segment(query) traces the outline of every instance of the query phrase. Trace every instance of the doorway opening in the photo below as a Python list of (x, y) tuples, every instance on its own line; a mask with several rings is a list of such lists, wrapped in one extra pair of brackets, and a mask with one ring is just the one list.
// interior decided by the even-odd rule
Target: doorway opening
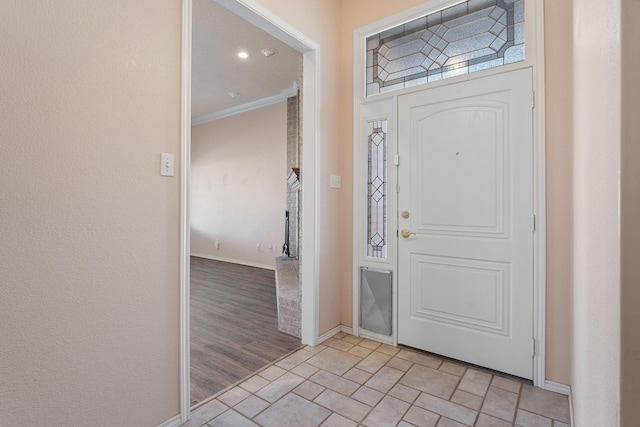
[(283, 267), (298, 261), (299, 189), (290, 187), (287, 179), (291, 171), (300, 169), (298, 150), (301, 144), (298, 106), (302, 59), (299, 52), (212, 0), (193, 0), (192, 97), (190, 216), (191, 289), (190, 298), (191, 404), (196, 405), (300, 347), (299, 274), (284, 274)]
[[(288, 251), (291, 256), (291, 235), (300, 237), (293, 245), (298, 257), (305, 260), (297, 280), (301, 302), (298, 334), (302, 344), (316, 345), (318, 335), (317, 296), (317, 254), (315, 250), (316, 234), (316, 129), (317, 45), (259, 6), (249, 1), (215, 0), (216, 6), (224, 8), (265, 32), (275, 40), (295, 50), (301, 59), (301, 74), (298, 66), (298, 82), (292, 81), (290, 87), (274, 95), (264, 95), (246, 103), (250, 108), (242, 114), (259, 113), (261, 107), (266, 110), (291, 103), (291, 98), (297, 99), (306, 125), (299, 131), (305, 146), (297, 153), (299, 163), (296, 178), (304, 171), (305, 180), (299, 179), (298, 187), (291, 191), (292, 180), (286, 168), (281, 171), (283, 194), (292, 191), (298, 192), (301, 207), (299, 226), (290, 236)], [(191, 328), (191, 267), (202, 272), (203, 263), (210, 262), (231, 270), (245, 268), (258, 278), (266, 273), (273, 281), (275, 266), (275, 259), (283, 248), (283, 238), (267, 238), (252, 244), (251, 255), (267, 255), (274, 265), (266, 265), (261, 261), (246, 262), (242, 265), (225, 261), (239, 261), (235, 258), (212, 260), (215, 255), (195, 259), (192, 265), (193, 245), (198, 240), (191, 234), (193, 224), (198, 222), (193, 215), (194, 198), (196, 191), (193, 184), (194, 172), (192, 168), (192, 123), (195, 116), (192, 112), (192, 91), (196, 90), (196, 72), (192, 48), (196, 20), (194, 3), (214, 0), (183, 0), (183, 16), (182, 139), (181, 188), (182, 192), (181, 209), (181, 361), (181, 421), (187, 421), (191, 408), (191, 348), (190, 344)], [(199, 116), (204, 122), (239, 113), (243, 109), (233, 104), (222, 110), (222, 115), (210, 113)], [(263, 46), (254, 59), (272, 59), (285, 51), (284, 47)], [(207, 250), (220, 251), (229, 240), (216, 239), (214, 235)], [(222, 71), (229, 67), (228, 59), (217, 57), (213, 59), (217, 71)], [(278, 234), (284, 236), (285, 213), (283, 208), (276, 227)], [(227, 345), (221, 337), (214, 338), (215, 345), (227, 353), (233, 345)], [(225, 89), (225, 96), (234, 99), (243, 93), (238, 89)], [(234, 35), (230, 31), (217, 35), (224, 40), (233, 41)], [(252, 180), (258, 183), (262, 166), (250, 170), (255, 173)], [(240, 319), (250, 317), (251, 313), (239, 313)], [(210, 273), (215, 267), (210, 265), (204, 269)], [(243, 197), (247, 199), (257, 198), (256, 194)], [(248, 353), (260, 353), (259, 348)], [(219, 367), (213, 362), (214, 371)], [(270, 291), (276, 291), (270, 283)], [(259, 212), (259, 207), (252, 210)]]

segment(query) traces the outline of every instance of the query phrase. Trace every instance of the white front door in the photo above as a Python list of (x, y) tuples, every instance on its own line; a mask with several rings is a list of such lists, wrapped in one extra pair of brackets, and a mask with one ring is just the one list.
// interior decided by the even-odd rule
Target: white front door
[(467, 81), (399, 96), (398, 105), (399, 190), (398, 295), (398, 343), (407, 345), (529, 379), (532, 375), (533, 299), (533, 215), (532, 76), (530, 68)]

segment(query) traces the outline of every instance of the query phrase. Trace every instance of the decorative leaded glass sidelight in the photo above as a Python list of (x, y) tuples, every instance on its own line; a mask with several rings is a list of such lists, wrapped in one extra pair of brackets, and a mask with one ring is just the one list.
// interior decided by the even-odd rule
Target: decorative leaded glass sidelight
[(368, 203), (367, 256), (381, 258), (387, 258), (387, 218), (386, 214), (387, 206), (387, 166), (386, 162), (387, 138), (387, 119), (368, 122), (367, 134), (368, 138)]
[(367, 38), (366, 75), (366, 92), (367, 96), (482, 70), (520, 61), (525, 60), (524, 7), (524, 0), (469, 0), (371, 36)]

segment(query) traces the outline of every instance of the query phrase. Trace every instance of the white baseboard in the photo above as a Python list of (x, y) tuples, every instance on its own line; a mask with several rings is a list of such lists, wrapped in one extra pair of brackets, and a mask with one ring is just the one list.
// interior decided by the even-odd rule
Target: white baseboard
[[(275, 266), (268, 265), (241, 260), (226, 258), (191, 252), (190, 255), (195, 257), (213, 260), (232, 263), (237, 264), (265, 269), (271, 270), (275, 270)], [(275, 255), (274, 258), (275, 261)]]
[(181, 419), (180, 415), (177, 415), (172, 418), (158, 425), (157, 427), (177, 427), (181, 425)]
[(318, 337), (318, 344), (320, 344), (325, 341), (337, 334), (341, 332), (342, 332), (342, 325), (339, 325), (325, 333)]
[(569, 396), (570, 394), (570, 386), (558, 383), (552, 381), (546, 380), (543, 388), (547, 390)]
[(318, 338), (318, 344), (320, 344), (325, 341), (337, 334), (341, 332), (348, 334), (353, 334), (353, 329), (350, 327), (342, 325), (339, 325), (334, 328), (323, 334)]
[[(353, 328), (343, 325), (339, 325), (334, 328), (323, 334), (318, 338), (318, 344), (319, 344), (328, 339), (341, 332), (348, 334), (353, 335)], [(360, 335), (373, 340), (392, 345), (392, 343), (387, 337), (380, 335), (361, 330), (362, 331), (367, 332)]]
[(342, 325), (341, 326), (341, 332), (343, 332), (350, 335), (353, 335), (353, 329), (354, 328)]

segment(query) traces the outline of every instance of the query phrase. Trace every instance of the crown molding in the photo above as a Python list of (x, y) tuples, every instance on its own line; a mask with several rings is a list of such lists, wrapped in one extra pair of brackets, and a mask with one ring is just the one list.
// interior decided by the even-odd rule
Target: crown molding
[(227, 117), (264, 107), (285, 101), (289, 98), (298, 95), (298, 88), (295, 83), (292, 87), (279, 94), (243, 104), (205, 115), (194, 118), (191, 121), (191, 125), (194, 126)]

